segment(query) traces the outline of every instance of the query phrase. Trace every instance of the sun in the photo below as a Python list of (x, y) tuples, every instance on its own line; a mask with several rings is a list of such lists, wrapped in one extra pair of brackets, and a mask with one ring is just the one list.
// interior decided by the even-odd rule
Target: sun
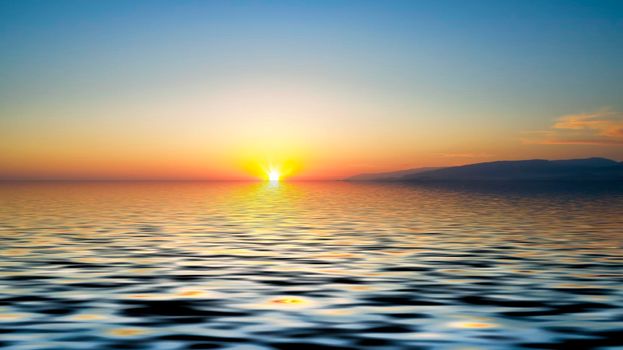
[(244, 165), (246, 169), (245, 169), (249, 174), (262, 181), (275, 183), (285, 181), (295, 174), (298, 169), (300, 169), (300, 165), (292, 161), (263, 161), (250, 161)]
[(280, 170), (273, 168), (269, 170), (267, 176), (268, 174), (268, 180), (272, 182), (276, 182), (280, 180), (281, 176)]

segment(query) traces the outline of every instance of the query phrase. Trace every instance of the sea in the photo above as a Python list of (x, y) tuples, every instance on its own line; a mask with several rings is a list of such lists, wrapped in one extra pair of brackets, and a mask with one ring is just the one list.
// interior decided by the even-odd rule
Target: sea
[(318, 350), (381, 349), (623, 349), (623, 187), (610, 184), (586, 186), (579, 184), (438, 184), (360, 183), (336, 182), (106, 182), (0, 183), (0, 348), (9, 350), (135, 349), (156, 350), (209, 349), (265, 350), (272, 349)]

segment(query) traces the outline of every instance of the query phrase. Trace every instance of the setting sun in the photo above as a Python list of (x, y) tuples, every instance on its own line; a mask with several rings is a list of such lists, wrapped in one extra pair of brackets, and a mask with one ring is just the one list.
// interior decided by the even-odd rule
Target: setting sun
[(269, 160), (263, 159), (265, 160), (249, 160), (242, 163), (243, 169), (251, 176), (256, 179), (263, 181), (278, 182), (296, 175), (298, 171), (301, 167), (300, 163), (293, 160), (275, 160), (273, 159)]
[(279, 170), (275, 169), (270, 169), (268, 172), (268, 180), (272, 182), (277, 181), (279, 181), (281, 177)]

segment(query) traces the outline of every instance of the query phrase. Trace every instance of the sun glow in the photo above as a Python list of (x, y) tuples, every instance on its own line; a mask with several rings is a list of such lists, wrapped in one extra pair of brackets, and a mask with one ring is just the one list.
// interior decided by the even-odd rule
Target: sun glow
[(251, 159), (243, 163), (244, 170), (250, 175), (263, 181), (276, 182), (281, 182), (295, 175), (301, 167), (299, 162), (291, 160), (259, 160), (260, 161)]
[(277, 169), (272, 168), (272, 169), (269, 170), (267, 176), (268, 176), (268, 180), (272, 182), (276, 182), (280, 180), (281, 176), (280, 171)]

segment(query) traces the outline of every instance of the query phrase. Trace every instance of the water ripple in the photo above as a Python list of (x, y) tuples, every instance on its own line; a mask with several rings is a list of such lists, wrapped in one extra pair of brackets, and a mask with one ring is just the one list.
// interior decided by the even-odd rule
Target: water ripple
[(620, 331), (623, 327), (622, 255), (623, 199), (622, 191), (534, 191), (336, 183), (306, 183), (275, 186), (239, 183), (169, 184), (22, 184), (0, 185), (0, 347), (14, 350), (47, 349), (156, 349), (448, 349), (469, 348), (610, 349), (622, 345)]

